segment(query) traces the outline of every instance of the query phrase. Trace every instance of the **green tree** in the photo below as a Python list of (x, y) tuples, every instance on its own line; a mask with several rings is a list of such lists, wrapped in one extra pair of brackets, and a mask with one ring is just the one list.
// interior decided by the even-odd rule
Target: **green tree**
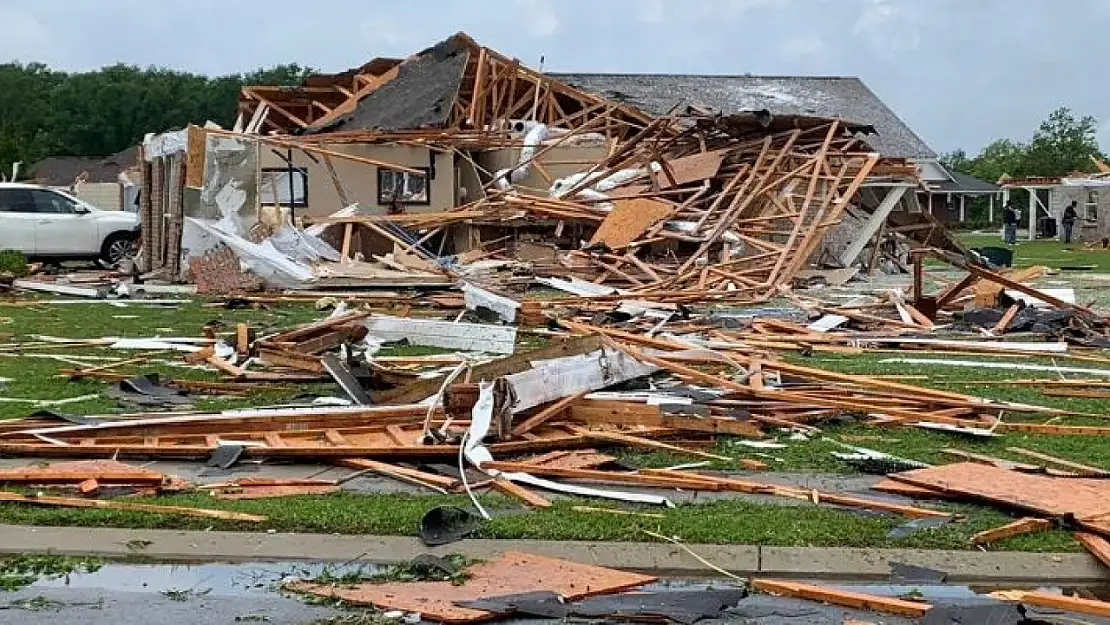
[(235, 122), (239, 89), (248, 84), (287, 86), (300, 84), (314, 71), (296, 64), (280, 65), (244, 74), (210, 77), (161, 68), (143, 68), (121, 64), (83, 73), (59, 72), (41, 64), (0, 63), (0, 173), (9, 174), (13, 161), (24, 161), (25, 169), (46, 156), (106, 156), (133, 146), (148, 132), (161, 132), (211, 120), (227, 128)]
[(1024, 157), (1024, 170), (1028, 175), (1049, 176), (1062, 176), (1075, 172), (1092, 172), (1096, 169), (1090, 157), (1102, 157), (1096, 135), (1098, 128), (1098, 121), (1092, 116), (1075, 117), (1071, 110), (1065, 107), (1056, 110), (1041, 124), (1026, 149)]
[(1027, 148), (1023, 144), (1007, 139), (1001, 139), (993, 142), (984, 148), (978, 156), (971, 160), (968, 173), (976, 177), (989, 182), (996, 182), (1005, 176), (1016, 177), (1030, 175), (1026, 173), (1025, 156)]
[(963, 149), (957, 149), (941, 155), (938, 160), (946, 169), (966, 174), (971, 174), (971, 170), (972, 161)]
[(1074, 172), (1091, 172), (1096, 170), (1092, 157), (1103, 158), (1097, 139), (1098, 121), (1090, 116), (1076, 117), (1070, 109), (1064, 107), (1053, 112), (1040, 125), (1028, 142), (1024, 142), (1007, 139), (999, 139), (986, 146), (976, 157), (968, 159), (964, 150), (956, 150), (941, 157), (942, 164), (955, 171), (968, 174), (994, 183), (1005, 176), (1015, 178), (1041, 176), (1047, 177), (1064, 176)]

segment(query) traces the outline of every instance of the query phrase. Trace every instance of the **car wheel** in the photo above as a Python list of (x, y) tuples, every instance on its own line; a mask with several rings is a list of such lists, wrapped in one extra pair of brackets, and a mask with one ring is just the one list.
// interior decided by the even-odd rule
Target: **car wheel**
[(134, 236), (126, 234), (117, 234), (109, 237), (103, 244), (101, 254), (101, 261), (108, 265), (113, 267), (118, 265), (122, 262), (134, 258), (137, 251), (137, 242)]

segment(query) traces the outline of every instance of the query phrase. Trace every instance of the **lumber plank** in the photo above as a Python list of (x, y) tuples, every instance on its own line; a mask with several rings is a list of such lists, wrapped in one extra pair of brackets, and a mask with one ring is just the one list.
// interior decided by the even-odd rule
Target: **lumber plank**
[(532, 431), (532, 430), (556, 416), (562, 413), (569, 407), (580, 400), (588, 394), (588, 390), (566, 397), (549, 405), (516, 426), (511, 431), (512, 436), (521, 436)]
[(111, 500), (103, 500), (50, 496), (39, 496), (35, 497), (9, 492), (0, 492), (0, 501), (48, 506), (90, 508), (130, 511), (183, 516), (258, 523), (267, 521), (267, 517), (263, 516), (229, 511), (136, 503)]
[(974, 534), (969, 540), (970, 544), (975, 545), (991, 544), (1005, 539), (1024, 534), (1050, 530), (1053, 525), (1051, 521), (1045, 519), (1030, 517), (1025, 517), (1011, 523)]
[(1007, 451), (1044, 461), (1048, 463), (1074, 470), (1084, 474), (1095, 475), (1105, 475), (1109, 472), (1100, 468), (1087, 465), (1056, 457), (1050, 455), (1019, 447), (1007, 447)]
[(546, 508), (551, 507), (552, 503), (548, 500), (532, 491), (507, 479), (499, 477), (492, 480), (491, 485), (497, 490), (507, 495), (520, 499), (530, 506), (538, 508)]
[(600, 431), (573, 426), (569, 426), (569, 430), (579, 435), (599, 441), (622, 444), (627, 446), (653, 450), (670, 452), (675, 454), (692, 456), (712, 460), (731, 462), (733, 458), (685, 448), (662, 442), (620, 433)]
[(721, 490), (717, 484), (703, 480), (639, 473), (626, 473), (581, 469), (573, 469), (530, 464), (526, 463), (493, 461), (482, 464), (482, 468), (510, 472), (518, 472), (539, 475), (594, 481), (633, 484), (642, 486), (714, 491)]
[(874, 611), (915, 618), (921, 618), (933, 607), (929, 604), (914, 602), (868, 594), (847, 591), (825, 587), (788, 581), (757, 578), (752, 580), (752, 586), (763, 592), (782, 596), (812, 600), (857, 609)]
[(1101, 562), (1105, 566), (1110, 567), (1110, 542), (1103, 537), (1098, 535), (1086, 532), (1074, 532), (1073, 536), (1084, 548)]
[(1061, 610), (1094, 616), (1110, 617), (1110, 603), (1102, 601), (1068, 596), (1039, 591), (1028, 592), (1024, 591), (999, 591), (990, 595), (1008, 601), (1014, 601), (1030, 605)]
[(991, 328), (990, 332), (993, 334), (1000, 334), (1004, 333), (1020, 310), (1020, 306), (1017, 304), (1012, 304), (1007, 310), (997, 324)]
[(393, 478), (427, 487), (448, 490), (452, 490), (460, 486), (460, 481), (454, 478), (435, 474), (363, 458), (345, 458), (337, 460), (335, 464), (349, 468), (369, 470)]

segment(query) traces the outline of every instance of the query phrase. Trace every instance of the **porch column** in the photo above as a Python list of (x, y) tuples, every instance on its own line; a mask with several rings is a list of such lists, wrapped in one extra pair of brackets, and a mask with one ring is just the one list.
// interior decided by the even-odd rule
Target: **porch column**
[(989, 195), (988, 214), (988, 219), (989, 223), (993, 224), (994, 210), (994, 206), (995, 194)]
[(1036, 235), (1036, 221), (1039, 203), (1039, 200), (1037, 194), (1037, 190), (1033, 188), (1029, 188), (1028, 190), (1030, 197), (1029, 222), (1029, 231), (1028, 240), (1035, 241)]
[(891, 187), (884, 199), (858, 233), (855, 239), (840, 257), (840, 261), (845, 267), (849, 267), (855, 262), (862, 251), (886, 221), (889, 215), (904, 195), (909, 187), (904, 185)]
[(960, 195), (959, 219), (961, 223), (966, 221), (966, 195)]

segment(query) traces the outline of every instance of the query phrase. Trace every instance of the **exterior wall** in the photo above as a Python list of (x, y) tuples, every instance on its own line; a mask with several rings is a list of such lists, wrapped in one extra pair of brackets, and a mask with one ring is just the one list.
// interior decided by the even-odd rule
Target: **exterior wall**
[[(1083, 242), (1094, 242), (1110, 236), (1110, 186), (1081, 187), (1077, 186), (1058, 186), (1051, 189), (1049, 209), (1059, 224), (1065, 209), (1072, 201), (1078, 202), (1077, 211), (1080, 217), (1072, 237)], [(1087, 204), (1097, 213), (1097, 218), (1091, 222), (1084, 219), (1088, 211)], [(1062, 239), (1062, 224), (1058, 231)]]
[(121, 209), (121, 185), (115, 182), (105, 183), (86, 183), (79, 184), (74, 193), (69, 187), (59, 187), (80, 199), (102, 210), (110, 210), (115, 211)]
[(920, 159), (913, 162), (918, 166), (920, 175), (924, 180), (931, 181), (947, 181), (951, 179), (941, 165), (935, 160)]
[[(433, 168), (430, 149), (390, 144), (323, 144), (324, 149), (414, 168), (431, 168), (433, 172), (429, 183), (429, 204), (404, 204), (405, 211), (413, 213), (445, 211), (456, 206), (456, 174), (453, 154), (435, 152)], [(345, 207), (322, 159), (317, 155), (318, 163), (297, 150), (293, 150), (293, 165), (307, 169), (308, 175), (307, 207), (296, 207), (297, 216), (324, 217)], [(378, 203), (378, 167), (335, 157), (331, 161), (338, 177), (352, 201), (356, 201), (371, 213), (385, 213), (389, 207)], [(287, 163), (266, 147), (260, 157), (262, 168), (287, 168)]]

